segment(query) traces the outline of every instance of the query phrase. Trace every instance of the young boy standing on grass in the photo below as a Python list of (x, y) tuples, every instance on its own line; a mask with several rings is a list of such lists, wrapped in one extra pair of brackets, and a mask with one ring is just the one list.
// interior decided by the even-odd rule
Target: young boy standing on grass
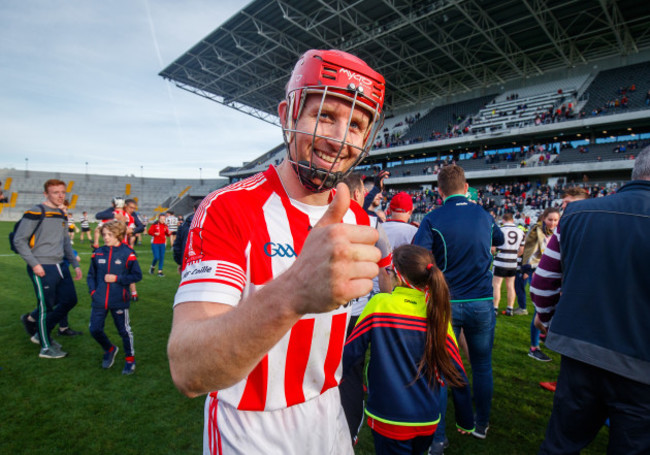
[(122, 339), (125, 352), (125, 364), (122, 374), (133, 374), (135, 369), (133, 337), (130, 321), (129, 309), (131, 300), (130, 296), (129, 285), (142, 280), (142, 273), (134, 252), (123, 241), (126, 234), (126, 226), (122, 221), (112, 220), (102, 225), (101, 232), (105, 245), (94, 252), (92, 256), (87, 281), (91, 297), (91, 304), (90, 333), (104, 349), (102, 367), (107, 369), (113, 365), (118, 350), (117, 346), (113, 345), (104, 331), (104, 323), (109, 310), (112, 315), (117, 330)]

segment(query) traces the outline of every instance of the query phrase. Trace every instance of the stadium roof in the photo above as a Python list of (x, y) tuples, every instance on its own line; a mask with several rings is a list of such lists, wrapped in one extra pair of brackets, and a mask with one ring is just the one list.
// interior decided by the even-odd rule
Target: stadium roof
[(362, 0), (354, 1), (332, 0), (255, 0), (244, 8), (162, 71), (161, 76), (174, 82), (177, 86), (271, 123), (277, 124), (276, 104), (284, 97), (284, 85), (297, 58), (310, 48), (338, 48), (359, 56), (385, 76), (387, 83), (387, 111), (394, 110), (515, 80), (537, 76), (557, 69), (574, 67), (604, 58), (631, 55), (650, 48), (650, 2), (635, 0)]

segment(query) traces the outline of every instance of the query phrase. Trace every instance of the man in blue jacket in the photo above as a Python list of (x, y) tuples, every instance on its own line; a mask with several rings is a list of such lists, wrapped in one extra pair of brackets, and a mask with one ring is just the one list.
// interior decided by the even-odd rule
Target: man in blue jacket
[[(438, 176), (439, 192), (444, 201), (443, 206), (428, 214), (423, 220), (412, 243), (430, 249), (450, 288), (452, 308), (452, 326), (458, 338), (462, 329), (467, 341), (472, 369), (474, 402), (476, 407), (476, 430), (471, 434), (481, 439), (485, 439), (488, 428), (493, 389), (491, 354), (493, 345), (495, 322), (493, 307), (492, 273), (490, 269), (492, 261), (491, 247), (503, 245), (504, 239), (503, 234), (490, 214), (478, 205), (471, 202), (466, 196), (468, 188), (463, 169), (456, 165), (444, 166)], [(442, 446), (444, 442), (444, 419), (442, 419), (434, 437), (434, 445)]]
[(650, 454), (650, 340), (648, 332), (650, 317), (650, 243), (647, 236), (650, 231), (650, 147), (646, 147), (637, 157), (630, 181), (614, 195), (574, 202), (567, 206), (556, 235), (559, 241), (559, 252), (544, 263), (548, 278), (535, 281), (535, 292), (548, 297), (534, 300), (537, 309), (536, 324), (543, 330), (549, 330), (546, 346), (562, 355), (561, 364), (552, 413), (539, 454), (576, 454), (593, 440), (608, 417), (610, 421), (608, 453), (635, 454)]

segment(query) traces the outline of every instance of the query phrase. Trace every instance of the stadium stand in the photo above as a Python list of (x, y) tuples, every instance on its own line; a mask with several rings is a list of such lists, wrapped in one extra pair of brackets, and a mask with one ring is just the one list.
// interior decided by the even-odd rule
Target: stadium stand
[(245, 164), (241, 167), (226, 168), (220, 172), (220, 175), (231, 178), (231, 181), (237, 180), (235, 176), (243, 171), (248, 175), (251, 175), (267, 169), (271, 165), (277, 165), (283, 160), (285, 151), (285, 145), (282, 143), (259, 157), (253, 161)]
[[(646, 103), (646, 96), (650, 89), (650, 61), (636, 64), (624, 66), (600, 72), (583, 95), (583, 99), (588, 100), (582, 109), (585, 116), (590, 116), (610, 114), (614, 114), (626, 109), (632, 110), (645, 109), (649, 107)], [(623, 103), (623, 98), (627, 98), (627, 103)]]
[(434, 108), (430, 111), (418, 121), (411, 126), (403, 138), (405, 142), (420, 142), (435, 139), (441, 137), (449, 137), (454, 135), (454, 131), (461, 132), (467, 121), (478, 110), (485, 106), (490, 100), (494, 98), (494, 95), (490, 95), (455, 103), (442, 105)]
[[(473, 119), (471, 127), (472, 132), (481, 132), (512, 127), (523, 127), (535, 123), (537, 118), (548, 112), (552, 113), (560, 109), (563, 104), (566, 109), (569, 103), (574, 110), (577, 103), (577, 95), (580, 89), (588, 78), (587, 74), (581, 76), (550, 82), (544, 84), (523, 88), (513, 93), (511, 92), (504, 93), (495, 98), (493, 102), (481, 109)], [(562, 115), (565, 120), (570, 115)]]
[[(11, 186), (5, 193), (11, 197), (9, 203), (2, 204), (1, 221), (17, 220), (25, 210), (43, 201), (43, 183), (50, 178), (56, 178), (65, 181), (68, 185), (68, 199), (77, 201), (69, 210), (76, 214), (86, 211), (91, 215), (109, 206), (112, 197), (116, 196), (129, 197), (137, 200), (140, 212), (150, 217), (158, 211), (165, 209), (172, 208), (183, 200), (202, 197), (227, 183), (227, 179), (204, 179), (200, 180), (182, 179), (144, 178), (129, 176), (114, 176), (35, 171), (23, 171), (12, 169), (0, 169), (0, 180), (5, 182), (10, 180)], [(177, 213), (191, 213), (191, 202), (189, 211), (176, 210)]]

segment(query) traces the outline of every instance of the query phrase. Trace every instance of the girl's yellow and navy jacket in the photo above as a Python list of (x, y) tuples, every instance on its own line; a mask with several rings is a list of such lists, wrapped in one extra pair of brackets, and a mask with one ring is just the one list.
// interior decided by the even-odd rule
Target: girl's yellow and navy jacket
[[(123, 243), (115, 247), (103, 246), (95, 250), (92, 256), (87, 278), (87, 282), (91, 298), (91, 304), (92, 308), (115, 309), (129, 308), (131, 297), (128, 285), (142, 280), (142, 273), (134, 251)], [(113, 283), (106, 283), (104, 279), (106, 274), (117, 274), (117, 280)]]
[[(386, 427), (432, 427), (431, 434), (440, 420), (439, 388), (436, 382), (432, 387), (424, 375), (418, 376), (418, 366), (423, 356), (426, 339), (426, 304), (424, 293), (414, 289), (397, 286), (391, 294), (377, 293), (366, 305), (345, 345), (343, 360), (344, 370), (365, 354), (370, 343), (370, 358), (366, 370), (366, 380), (368, 395), (365, 412), (370, 418)], [(456, 390), (454, 397), (457, 425), (464, 430), (473, 431), (474, 425), (470, 388), (466, 386)], [(466, 384), (468, 383), (453, 331), (449, 325), (446, 345), (448, 352)], [(398, 431), (403, 436), (407, 436), (403, 431)]]

